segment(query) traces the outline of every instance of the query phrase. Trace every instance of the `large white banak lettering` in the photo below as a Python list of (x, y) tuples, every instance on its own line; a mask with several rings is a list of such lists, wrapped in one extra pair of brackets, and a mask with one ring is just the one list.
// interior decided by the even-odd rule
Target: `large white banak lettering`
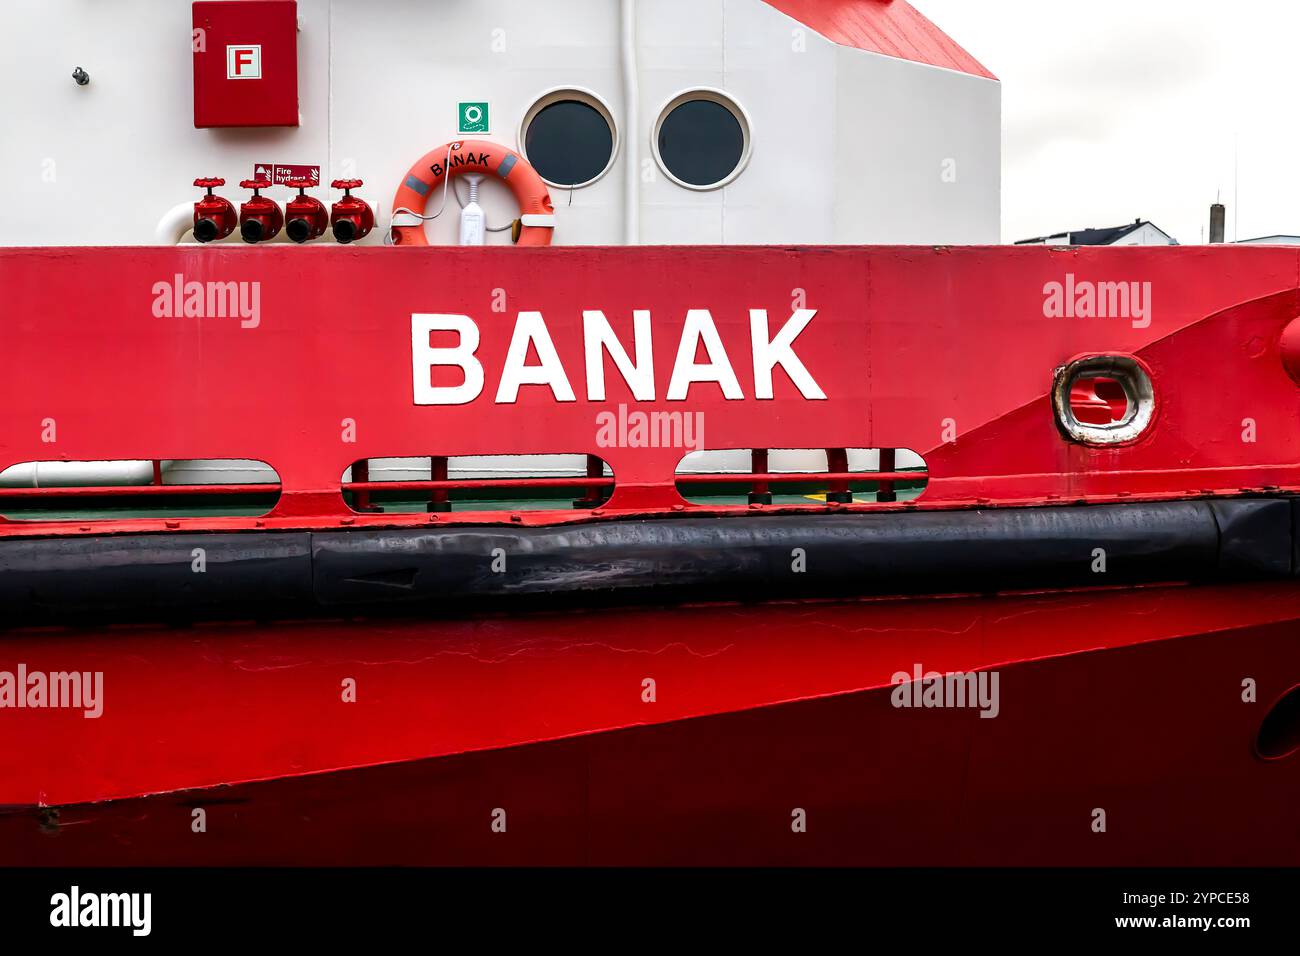
[[(463, 405), (478, 399), (485, 387), (485, 371), (476, 354), (480, 344), (479, 326), (466, 314), (412, 314), (412, 359), (414, 404), (419, 405)], [(605, 358), (607, 354), (637, 401), (656, 401), (658, 392), (653, 357), (651, 314), (647, 309), (633, 311), (632, 357), (616, 335), (602, 311), (583, 311), (583, 332), (586, 393), (589, 401), (606, 401)], [(573, 402), (578, 399), (540, 312), (519, 312), (493, 401), (498, 404), (515, 404), (522, 385), (547, 386), (557, 402)], [(727, 400), (744, 400), (745, 396), (711, 314), (706, 308), (688, 310), (665, 395), (667, 401), (686, 401), (690, 387), (697, 383), (716, 383)], [(750, 309), (751, 354), (756, 399), (773, 399), (773, 370), (779, 365), (806, 400), (826, 400), (826, 395), (793, 350), (794, 342), (817, 314), (815, 309), (797, 309), (773, 336), (766, 310)], [(434, 367), (459, 367), (465, 380), (457, 386), (433, 385), (431, 372)], [(432, 331), (456, 333), (457, 345), (435, 347), (429, 343)], [(526, 365), (531, 345), (540, 364)], [(702, 363), (695, 360), (702, 345), (706, 358)]]

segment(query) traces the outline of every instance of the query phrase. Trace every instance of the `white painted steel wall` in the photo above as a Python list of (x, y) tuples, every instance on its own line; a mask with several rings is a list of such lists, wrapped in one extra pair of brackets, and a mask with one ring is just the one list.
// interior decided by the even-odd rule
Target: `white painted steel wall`
[[(200, 174), (227, 178), (222, 194), (237, 203), (248, 194), (236, 185), (259, 161), (321, 164), (324, 179), (356, 175), (367, 181), (360, 193), (386, 217), (397, 183), (421, 154), (456, 137), (458, 101), (491, 101), (494, 139), (517, 148), (519, 121), (540, 93), (562, 85), (590, 89), (608, 102), (623, 135), (639, 142), (642, 243), (994, 243), (999, 241), (1000, 167), (1000, 85), (989, 80), (834, 45), (759, 0), (638, 0), (639, 129), (625, 130), (618, 1), (608, 0), (300, 0), (299, 73), (302, 126), (295, 129), (197, 130), (192, 126), (191, 7), (178, 0), (9, 0), (5, 6), (5, 54), (0, 60), (4, 125), (0, 137), (0, 179), (6, 184), (0, 219), (0, 245), (149, 244), (165, 211), (200, 194), (189, 184)], [(720, 87), (742, 104), (752, 121), (753, 151), (749, 166), (732, 184), (700, 193), (673, 184), (654, 164), (650, 135), (663, 103), (686, 88)], [(622, 244), (625, 148), (608, 174), (587, 189), (554, 192), (560, 244)], [(489, 182), (484, 201), (491, 225), (514, 218), (514, 203), (502, 184)], [(452, 242), (459, 209), (453, 199), (446, 217), (429, 227), (433, 242)], [(89, 71), (91, 83), (79, 88), (69, 76), (76, 65)], [(292, 192), (279, 186), (271, 194), (282, 203)], [(379, 228), (366, 242), (383, 241)]]

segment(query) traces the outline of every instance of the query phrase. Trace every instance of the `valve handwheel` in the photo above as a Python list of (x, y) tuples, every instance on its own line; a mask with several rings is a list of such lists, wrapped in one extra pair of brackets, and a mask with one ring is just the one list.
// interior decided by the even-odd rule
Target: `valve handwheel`
[(201, 177), (193, 181), (195, 186), (206, 190), (206, 194), (193, 204), (193, 235), (197, 242), (205, 243), (225, 238), (233, 232), (237, 219), (234, 207), (228, 200), (213, 193), (214, 188), (225, 185), (225, 179), (217, 177)]
[(299, 190), (298, 195), (292, 198), (286, 208), (286, 230), (290, 239), (298, 243), (306, 242), (321, 236), (329, 225), (329, 214), (320, 200), (313, 196), (307, 196), (305, 190), (317, 186), (318, 182), (308, 178), (297, 177), (288, 179), (283, 184)]
[(363, 186), (363, 180), (356, 178), (342, 178), (331, 181), (331, 188), (344, 190), (344, 195), (332, 205), (330, 219), (335, 239), (344, 245), (363, 238), (370, 233), (374, 224), (374, 213), (370, 206), (362, 199), (352, 195), (351, 190)]
[(275, 237), (284, 225), (284, 216), (279, 206), (274, 200), (260, 195), (261, 190), (269, 188), (274, 184), (263, 178), (241, 180), (240, 186), (252, 190), (253, 195), (240, 206), (240, 227), (241, 235), (245, 242), (254, 243), (269, 241)]

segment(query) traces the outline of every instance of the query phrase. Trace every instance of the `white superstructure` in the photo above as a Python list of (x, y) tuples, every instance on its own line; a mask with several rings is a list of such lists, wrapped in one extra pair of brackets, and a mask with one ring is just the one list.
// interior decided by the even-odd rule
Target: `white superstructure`
[[(776, 7), (816, 8), (814, 0), (781, 4), (746, 0), (298, 0), (299, 127), (197, 130), (193, 124), (191, 4), (172, 0), (16, 0), (5, 4), (6, 55), (0, 59), (0, 87), (6, 91), (0, 170), (6, 188), (0, 245), (148, 244), (168, 210), (198, 197), (193, 178), (219, 175), (229, 182), (220, 192), (237, 204), (249, 194), (237, 186), (261, 162), (320, 165), (324, 185), (314, 193), (327, 203), (338, 195), (325, 188), (334, 177), (361, 177), (367, 184), (357, 193), (372, 203), (385, 226), (397, 183), (416, 159), (441, 143), (457, 139), (459, 103), (490, 103), (491, 139), (519, 149), (522, 122), (543, 95), (571, 89), (608, 106), (618, 149), (606, 172), (581, 189), (553, 188), (557, 244), (992, 243), (999, 241), (1000, 159), (1000, 85), (995, 79), (836, 43)], [(734, 105), (748, 127), (747, 158), (740, 172), (720, 189), (693, 189), (674, 182), (656, 156), (655, 131), (664, 107), (691, 90), (714, 90)], [(506, 223), (515, 215), (512, 198), (499, 182), (487, 181), (481, 198), (491, 227)], [(428, 226), (433, 243), (456, 242), (459, 207)], [(861, 0), (863, 17), (876, 16), (882, 0)], [(292, 192), (281, 185), (267, 194), (283, 204)], [(85, 86), (70, 78), (77, 66), (90, 76)], [(508, 242), (508, 232), (494, 232), (488, 242)], [(383, 228), (364, 241), (383, 242)]]

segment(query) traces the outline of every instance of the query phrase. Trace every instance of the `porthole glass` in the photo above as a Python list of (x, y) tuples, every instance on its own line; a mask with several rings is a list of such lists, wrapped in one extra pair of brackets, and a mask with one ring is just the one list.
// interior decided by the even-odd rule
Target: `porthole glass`
[(614, 123), (606, 105), (593, 94), (577, 90), (556, 90), (544, 95), (528, 112), (521, 127), (520, 143), (523, 155), (549, 185), (562, 188), (574, 188), (587, 185), (599, 179), (611, 167), (617, 148), (617, 138)]
[(685, 92), (669, 102), (661, 112), (655, 131), (654, 140), (656, 158), (667, 175), (680, 185), (697, 190), (713, 189), (725, 185), (738, 175), (748, 160), (750, 132), (747, 118), (740, 106), (719, 91), (701, 89)]

